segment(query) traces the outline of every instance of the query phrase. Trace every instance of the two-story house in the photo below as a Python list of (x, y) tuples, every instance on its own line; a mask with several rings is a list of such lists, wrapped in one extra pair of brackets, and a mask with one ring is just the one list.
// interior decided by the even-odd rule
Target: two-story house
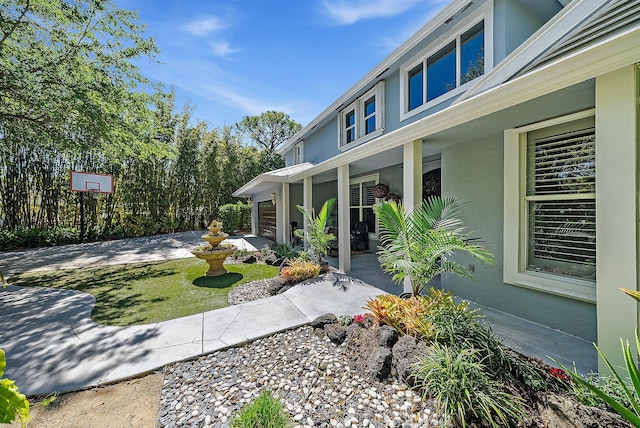
[(464, 298), (593, 341), (610, 354), (619, 354), (619, 337), (632, 338), (638, 323), (638, 305), (617, 288), (638, 289), (639, 263), (638, 165), (640, 78), (640, 2), (634, 0), (455, 0), (279, 149), (286, 157), (288, 167), (260, 175), (234, 193), (253, 197), (255, 232), (280, 241), (290, 240), (291, 221), (304, 226), (296, 205), (317, 209), (326, 199), (336, 196), (339, 269), (350, 271), (350, 229), (355, 222), (366, 223), (373, 249), (377, 238), (373, 187), (382, 183), (410, 209), (422, 200), (424, 179), (439, 180), (442, 195), (464, 200), (467, 228), (486, 239), (496, 257), (496, 265), (476, 265), (474, 283), (455, 276), (442, 276), (440, 285)]

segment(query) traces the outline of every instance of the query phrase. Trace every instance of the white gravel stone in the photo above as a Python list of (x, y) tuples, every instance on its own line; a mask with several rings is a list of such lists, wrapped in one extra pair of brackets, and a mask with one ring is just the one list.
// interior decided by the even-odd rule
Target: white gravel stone
[[(401, 381), (391, 379), (383, 383), (357, 375), (349, 369), (344, 345), (338, 346), (316, 335), (311, 327), (302, 327), (257, 340), (241, 347), (219, 351), (188, 361), (166, 366), (158, 422), (158, 427), (209, 426), (217, 428), (228, 428), (228, 421), (247, 403), (251, 402), (267, 388), (283, 402), (285, 410), (300, 427), (393, 427), (412, 428), (431, 426), (437, 418), (431, 401), (423, 402), (419, 394), (412, 394)], [(329, 370), (330, 365), (336, 370), (332, 376)], [(326, 363), (326, 370), (318, 369)]]

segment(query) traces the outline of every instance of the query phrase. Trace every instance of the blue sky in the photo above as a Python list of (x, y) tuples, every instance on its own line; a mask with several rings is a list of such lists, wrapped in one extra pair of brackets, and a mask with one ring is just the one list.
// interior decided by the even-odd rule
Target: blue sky
[(138, 11), (141, 22), (147, 25), (146, 33), (154, 38), (161, 52), (157, 58), (161, 63), (142, 61), (139, 65), (148, 78), (175, 87), (180, 109), (187, 101), (195, 106), (194, 118), (207, 121), (213, 126), (232, 125), (246, 115), (257, 115), (268, 110), (284, 111), (304, 126), (423, 25), (448, 2), (444, 0), (132, 0), (115, 0), (119, 7)]

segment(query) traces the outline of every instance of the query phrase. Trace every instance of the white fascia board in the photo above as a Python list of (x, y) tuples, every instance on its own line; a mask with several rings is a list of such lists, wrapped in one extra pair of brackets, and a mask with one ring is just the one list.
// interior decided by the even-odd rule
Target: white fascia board
[(452, 16), (467, 7), (471, 0), (453, 0), (426, 24), (388, 56), (377, 66), (373, 69), (358, 82), (327, 108), (280, 147), (275, 151), (280, 154), (284, 154), (299, 140), (304, 138), (306, 134), (327, 118), (333, 114), (346, 102), (372, 83), (405, 54)]
[(263, 173), (256, 177), (246, 184), (239, 189), (232, 193), (232, 197), (247, 197), (252, 195), (254, 193), (250, 191), (259, 185), (267, 182), (272, 183), (281, 183), (288, 182), (288, 176), (274, 176), (267, 173)]
[(256, 192), (251, 192), (251, 190), (264, 183), (289, 183), (289, 178), (299, 170), (299, 173), (313, 166), (313, 164), (309, 162), (290, 166), (266, 172), (259, 175), (231, 194), (235, 197), (244, 197), (249, 196)]
[(516, 105), (582, 82), (631, 64), (637, 63), (640, 56), (640, 28), (634, 28), (614, 36), (597, 44), (589, 46), (494, 88), (403, 127), (390, 133), (363, 144), (356, 149), (342, 153), (305, 171), (291, 176), (291, 180), (297, 180), (334, 169), (347, 163), (351, 163), (402, 145), (410, 141), (427, 137), (431, 135)]
[(583, 0), (572, 2), (553, 17), (492, 70), (480, 79), (461, 96), (454, 103), (460, 103), (480, 93), (503, 83), (528, 65), (547, 49), (583, 22), (609, 0)]

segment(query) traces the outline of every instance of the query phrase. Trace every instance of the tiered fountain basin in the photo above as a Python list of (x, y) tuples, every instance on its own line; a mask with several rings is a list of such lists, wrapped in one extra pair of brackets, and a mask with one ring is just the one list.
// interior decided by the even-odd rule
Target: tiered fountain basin
[(226, 274), (227, 270), (222, 266), (227, 257), (237, 250), (236, 246), (229, 244), (221, 244), (228, 236), (228, 234), (221, 232), (221, 227), (209, 227), (210, 233), (202, 236), (202, 239), (206, 241), (209, 245), (192, 249), (191, 252), (196, 257), (205, 261), (209, 264), (209, 269), (205, 274), (205, 276), (218, 276)]

